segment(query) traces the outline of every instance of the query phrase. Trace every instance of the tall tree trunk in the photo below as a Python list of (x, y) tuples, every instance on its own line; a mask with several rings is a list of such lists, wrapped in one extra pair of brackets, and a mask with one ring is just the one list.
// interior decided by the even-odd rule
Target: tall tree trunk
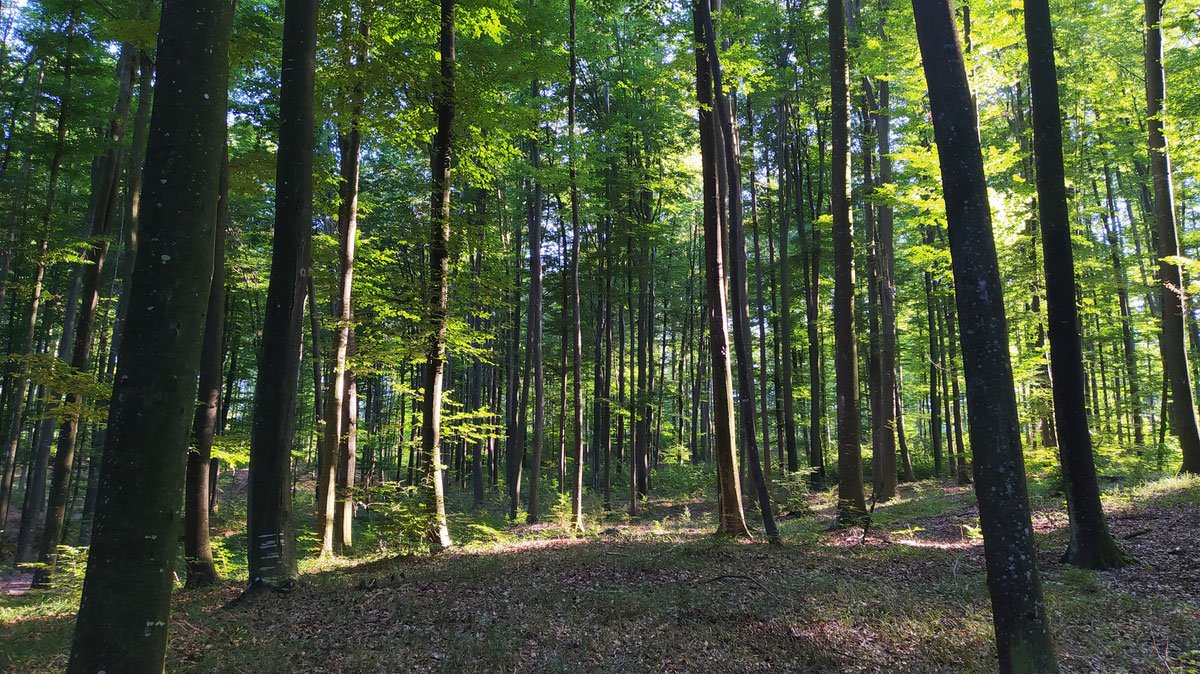
[(715, 62), (715, 51), (708, 46), (711, 41), (705, 28), (712, 24), (708, 0), (696, 0), (693, 5), (695, 52), (697, 67), (697, 94), (700, 105), (699, 119), (703, 178), (703, 213), (705, 244), (705, 265), (708, 307), (707, 312), (710, 334), (709, 349), (713, 375), (712, 379), (715, 453), (717, 460), (719, 507), (718, 533), (736, 536), (749, 535), (743, 509), (734, 431), (733, 387), (729, 356), (723, 242), (722, 210), (718, 195), (718, 175), (720, 171), (717, 148), (721, 135), (713, 106), (714, 96), (711, 64)]
[(1162, 116), (1164, 110), (1166, 93), (1163, 63), (1163, 43), (1161, 27), (1164, 0), (1145, 0), (1146, 32), (1145, 72), (1149, 149), (1154, 196), (1154, 212), (1158, 237), (1157, 252), (1162, 305), (1161, 328), (1163, 365), (1169, 377), (1172, 396), (1175, 428), (1180, 441), (1183, 459), (1181, 472), (1195, 474), (1200, 473), (1200, 425), (1198, 421), (1186, 346), (1182, 291), (1184, 287), (1181, 267), (1176, 258), (1181, 255), (1178, 232), (1169, 154)]
[[(1076, 299), (1075, 275), (1062, 146), (1062, 129), (1049, 0), (1027, 0), (1025, 7), (1025, 30), (1028, 51), (1039, 213), (1041, 224), (1055, 419), (1067, 499), (1071, 537), (1064, 561), (1085, 568), (1100, 569), (1121, 567), (1124, 563), (1123, 556), (1107, 529), (1096, 474), (1085, 400), (1083, 358)], [(1139, 440), (1141, 435), (1140, 418), (1137, 425)]]
[[(26, 335), (20, 354), (31, 353), (45, 274), (52, 213), (57, 194), (62, 159), (66, 150), (66, 136), (70, 110), (68, 98), (64, 96), (60, 103), (56, 127), (56, 138), (50, 161), (47, 195), (42, 214), (41, 239), (35, 269), (31, 281), (31, 298)], [(18, 445), (21, 434), (25, 393), (28, 382), (27, 366), (16, 379), (9, 395), (9, 419), (7, 428), (6, 449), (0, 474), (0, 534), (4, 533), (12, 491)], [(65, 51), (63, 58), (63, 91), (70, 92), (71, 88), (76, 25), (80, 4), (77, 0), (71, 4), (66, 30)]]
[(441, 78), (435, 98), (437, 129), (433, 142), (432, 165), (431, 221), (429, 250), (429, 313), (424, 380), (424, 396), (422, 427), (422, 447), (425, 472), (422, 496), (426, 513), (426, 538), (435, 551), (451, 545), (446, 516), (441, 460), (441, 402), (445, 361), (449, 281), (449, 262), (448, 241), (450, 234), (451, 155), (455, 109), (455, 0), (440, 0), (440, 25), (439, 48), (441, 60)]
[[(303, 333), (302, 324), (310, 262), (310, 245), (312, 222), (312, 170), (314, 111), (313, 107), (317, 16), (317, 0), (286, 0), (280, 97), (280, 127), (276, 174), (276, 211), (271, 267), (260, 345), (258, 374), (254, 395), (250, 450), (248, 509), (248, 559), (250, 588), (289, 586), (297, 577), (291, 486), (291, 454)], [(335, 410), (326, 408), (326, 416), (335, 415)]]
[(832, 88), (832, 203), (835, 273), (834, 298), (835, 367), (836, 373), (838, 437), (838, 522), (842, 525), (852, 525), (862, 522), (866, 515), (862, 470), (858, 364), (854, 306), (855, 280), (852, 215), (850, 198), (849, 101), (845, 9), (841, 0), (828, 0)]
[[(780, 203), (779, 214), (780, 288), (781, 308), (779, 312), (780, 348), (782, 352), (781, 388), (777, 393), (782, 406), (784, 423), (782, 445), (786, 448), (787, 472), (795, 472), (799, 470), (796, 442), (792, 363), (791, 281), (789, 248), (790, 234), (787, 215), (788, 211), (785, 205), (788, 195), (785, 184), (790, 162), (785, 138), (788, 123), (787, 106), (781, 103), (778, 112), (778, 125), (779, 149), (777, 157), (779, 176)], [(801, 239), (805, 233), (799, 228)]]
[[(81, 302), (75, 328), (71, 366), (77, 370), (88, 371), (102, 278), (105, 270), (109, 245), (107, 237), (115, 217), (116, 191), (126, 127), (132, 96), (135, 53), (132, 47), (126, 46), (122, 50), (118, 75), (119, 94), (106, 139), (107, 151), (97, 162), (97, 191), (91, 195), (89, 210), (91, 219), (90, 234), (96, 241), (86, 253), (86, 258), (91, 264), (84, 269), (81, 288)], [(41, 587), (47, 583), (56, 561), (58, 544), (63, 535), (63, 529), (67, 516), (67, 502), (79, 424), (78, 416), (69, 416), (61, 423), (53, 465), (46, 520), (39, 559), (45, 566), (36, 571), (34, 582)], [(71, 408), (83, 401), (77, 393), (67, 393), (64, 405)]]
[[(756, 295), (758, 330), (759, 362), (759, 393), (761, 404), (761, 416), (763, 443), (763, 470), (765, 480), (769, 483), (771, 479), (771, 442), (768, 397), (768, 370), (765, 307), (763, 293), (763, 277), (765, 273), (761, 256), (756, 178), (756, 173), (753, 169), (750, 174), (750, 187), (754, 260), (756, 275)], [(753, 138), (753, 113), (747, 100), (747, 135)]]
[(735, 351), (737, 360), (740, 415), (743, 442), (747, 452), (750, 471), (768, 539), (772, 545), (781, 545), (759, 453), (755, 423), (753, 359), (751, 355), (745, 238), (743, 219), (740, 156), (736, 132), (733, 126), (734, 115), (728, 94), (724, 90), (723, 75), (716, 43), (716, 33), (710, 12), (701, 11), (701, 15), (711, 71), (713, 93), (716, 100), (717, 124), (713, 126), (725, 145), (725, 170), (728, 177), (728, 230), (731, 296)]
[[(541, 466), (545, 427), (545, 400), (543, 346), (543, 279), (542, 256), (542, 220), (543, 200), (540, 179), (534, 175), (532, 202), (529, 206), (528, 221), (530, 244), (530, 278), (528, 328), (529, 359), (533, 369), (534, 408), (533, 437), (527, 522), (536, 524), (540, 518), (540, 486)], [(531, 163), (535, 174), (540, 167), (537, 139), (540, 127), (531, 142)], [(535, 79), (531, 86), (531, 97), (536, 101), (541, 95), (539, 82)]]
[[(897, 384), (895, 380), (896, 364), (896, 327), (893, 208), (886, 200), (879, 204), (877, 218), (878, 274), (880, 329), (880, 378), (879, 385), (882, 390), (882, 401), (879, 411), (881, 473), (884, 477), (883, 492), (894, 495), (898, 492), (896, 443), (897, 429)], [(879, 157), (878, 184), (882, 190), (892, 183), (892, 164), (890, 138), (890, 82), (884, 78), (878, 85), (878, 111), (875, 116)], [(910, 479), (911, 467), (910, 463), (905, 470), (905, 478)]]
[[(349, 125), (339, 130), (338, 145), (340, 158), (339, 173), (339, 193), (340, 201), (337, 219), (337, 230), (340, 238), (338, 294), (335, 304), (336, 313), (332, 338), (332, 358), (330, 382), (327, 395), (324, 437), (318, 448), (318, 484), (317, 531), (320, 557), (324, 558), (333, 554), (340, 539), (335, 535), (338, 497), (334, 485), (340, 461), (339, 450), (347, 430), (343, 425), (344, 414), (340, 413), (347, 398), (347, 356), (352, 326), (353, 303), (352, 299), (353, 273), (357, 232), (360, 160), (362, 141), (361, 118), (363, 90), (360, 82), (351, 87), (350, 99), (351, 111)], [(348, 47), (355, 54), (346, 59), (355, 71), (366, 68), (364, 46)], [(359, 46), (368, 35), (369, 27), (363, 19), (359, 29)], [(348, 27), (343, 31), (350, 38)]]
[(572, 311), (573, 322), (572, 333), (574, 425), (573, 436), (575, 462), (574, 467), (572, 499), (573, 528), (580, 532), (584, 530), (582, 513), (584, 448), (583, 443), (583, 429), (584, 407), (582, 388), (582, 340), (579, 274), (580, 236), (579, 199), (575, 158), (575, 106), (578, 72), (578, 58), (576, 46), (576, 0), (569, 0), (570, 79), (568, 105), (569, 155), (568, 154), (571, 207), (572, 233), (571, 255)]
[(197, 588), (215, 584), (218, 578), (209, 538), (210, 482), (209, 476), (211, 453), (216, 428), (218, 405), (221, 391), (223, 360), (222, 346), (225, 320), (225, 259), (224, 252), (225, 230), (228, 219), (228, 151), (227, 144), (222, 161), (214, 239), (214, 262), (201, 350), (198, 395), (192, 426), (192, 440), (187, 456), (185, 487), (184, 548), (186, 568), (186, 588)]
[(979, 503), (1000, 671), (1058, 672), (1054, 648), (1042, 594), (1028, 498), (1001, 285), (977, 125), (950, 0), (913, 0), (917, 33), (926, 75), (941, 170), (961, 330), (973, 338), (962, 343), (977, 496)]
[(228, 0), (194, 0), (188, 3), (166, 3), (162, 12), (158, 52), (157, 93), (147, 156), (146, 205), (141, 224), (143, 238), (134, 274), (127, 322), (109, 416), (92, 543), (67, 671), (161, 671), (164, 666), (174, 565), (180, 531), (179, 507), (185, 475), (181, 448), (186, 446), (190, 420), (195, 410), (195, 384), (213, 264), (218, 187), (225, 128), (232, 5)]

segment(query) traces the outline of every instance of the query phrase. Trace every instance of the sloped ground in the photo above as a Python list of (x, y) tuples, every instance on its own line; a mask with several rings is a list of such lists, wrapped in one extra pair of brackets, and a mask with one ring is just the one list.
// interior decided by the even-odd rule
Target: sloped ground
[[(521, 528), (517, 540), (462, 549), (441, 555), (385, 558), (307, 575), (298, 589), (262, 598), (239, 610), (217, 610), (239, 593), (236, 585), (180, 595), (175, 610), (168, 670), (189, 672), (402, 671), (495, 671), (546, 672), (609, 671), (725, 672), (995, 671), (995, 660), (977, 519), (969, 489), (922, 482), (903, 489), (901, 500), (878, 508), (871, 530), (823, 531), (831, 520), (827, 498), (814, 498), (812, 515), (785, 520), (785, 548), (711, 539), (712, 521), (700, 502), (653, 503), (638, 522), (613, 522), (585, 538), (565, 537), (552, 524)], [(1059, 509), (1035, 505), (1045, 585), (1064, 670), (1176, 672), (1200, 660), (1200, 504), (1200, 481), (1167, 480), (1109, 501), (1111, 529), (1141, 565), (1099, 574), (1065, 567), (1056, 561), (1066, 541), (1066, 517)], [(0, 670), (20, 672), (61, 670), (71, 616), (10, 620), (0, 631), (0, 643), (21, 644), (20, 655), (0, 646)]]

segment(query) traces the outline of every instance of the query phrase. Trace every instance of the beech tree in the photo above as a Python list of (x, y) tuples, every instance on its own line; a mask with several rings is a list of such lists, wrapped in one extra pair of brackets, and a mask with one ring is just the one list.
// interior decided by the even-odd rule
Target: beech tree
[(110, 413), (94, 530), (68, 672), (163, 670), (174, 565), (180, 531), (180, 510), (185, 464), (183, 452), (195, 407), (194, 390), (212, 271), (226, 108), (232, 4), (226, 0), (171, 1), (163, 6), (157, 62), (158, 92), (154, 103), (146, 159), (146, 198), (140, 224), (144, 236), (137, 260)]
[(964, 331), (974, 336), (962, 344), (970, 432), (974, 451), (974, 471), (1000, 669), (1005, 672), (1058, 672), (1037, 563), (1008, 345), (1008, 333), (979, 136), (952, 5), (948, 0), (913, 0), (918, 40), (925, 70), (941, 172), (959, 316)]

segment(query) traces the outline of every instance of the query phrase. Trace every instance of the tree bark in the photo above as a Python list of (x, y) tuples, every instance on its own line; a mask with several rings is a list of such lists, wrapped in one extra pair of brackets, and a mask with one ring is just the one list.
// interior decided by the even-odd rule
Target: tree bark
[(705, 266), (708, 304), (707, 309), (710, 336), (709, 347), (712, 372), (714, 431), (713, 436), (718, 472), (719, 514), (718, 533), (736, 536), (749, 535), (743, 509), (734, 431), (733, 385), (729, 357), (723, 242), (722, 211), (718, 196), (718, 175), (721, 169), (717, 161), (717, 146), (721, 135), (714, 112), (714, 96), (711, 64), (715, 57), (705, 30), (711, 23), (708, 0), (696, 0), (693, 5), (695, 52), (697, 67), (697, 94), (700, 107), (699, 117), (703, 179), (703, 213), (705, 244)]
[(184, 549), (186, 568), (186, 588), (198, 588), (215, 584), (219, 579), (212, 553), (209, 535), (210, 487), (209, 470), (222, 381), (223, 353), (222, 347), (225, 319), (225, 258), (224, 253), (225, 229), (228, 219), (228, 150), (226, 145), (221, 167), (214, 239), (214, 262), (201, 350), (198, 395), (192, 426), (192, 441), (187, 456), (185, 486)]
[(68, 671), (161, 671), (164, 666), (174, 565), (180, 531), (179, 513), (189, 421), (195, 410), (195, 383), (212, 272), (218, 189), (225, 126), (232, 5), (228, 0), (168, 2), (162, 12), (158, 53), (157, 91), (146, 162), (146, 201), (141, 224), (143, 237), (134, 273), (127, 322), (109, 415), (94, 530)]
[(1163, 65), (1163, 43), (1161, 27), (1164, 0), (1144, 0), (1146, 22), (1145, 63), (1149, 149), (1154, 198), (1154, 212), (1158, 237), (1157, 250), (1162, 307), (1161, 334), (1163, 365), (1169, 377), (1172, 396), (1175, 429), (1180, 441), (1183, 459), (1181, 472), (1200, 475), (1200, 425), (1198, 421), (1186, 346), (1182, 293), (1184, 288), (1181, 266), (1176, 258), (1181, 255), (1180, 250), (1169, 153), (1162, 116), (1165, 106), (1165, 75)]
[(917, 34), (925, 70), (943, 184), (958, 309), (962, 332), (973, 336), (962, 343), (977, 496), (980, 506), (988, 584), (991, 596), (1000, 671), (1058, 672), (1054, 648), (1042, 594), (1026, 486), (1019, 423), (1008, 344), (1008, 334), (979, 137), (952, 5), (948, 0), (913, 0)]
[(422, 430), (422, 446), (425, 469), (422, 492), (426, 518), (426, 538), (434, 551), (451, 546), (446, 516), (441, 457), (441, 402), (445, 361), (449, 282), (449, 262), (451, 163), (455, 109), (455, 0), (440, 0), (440, 25), (439, 48), (441, 60), (441, 78), (435, 98), (437, 129), (434, 139), (432, 158), (431, 222), (429, 248), (429, 316), (427, 329)]
[[(310, 246), (312, 222), (312, 169), (314, 114), (313, 108), (317, 13), (317, 0), (286, 0), (285, 9), (280, 99), (280, 127), (276, 174), (276, 212), (271, 266), (260, 346), (258, 375), (254, 395), (250, 453), (248, 506), (249, 578), (251, 588), (290, 586), (297, 577), (291, 489), (291, 454), (303, 333), (302, 325), (310, 264)], [(326, 417), (336, 412), (326, 408)]]
[(839, 0), (828, 0), (832, 88), (832, 203), (834, 250), (834, 319), (838, 436), (838, 524), (844, 526), (861, 523), (867, 517), (862, 474), (859, 381), (854, 299), (855, 271), (850, 193), (849, 114), (848, 66), (844, 4)]

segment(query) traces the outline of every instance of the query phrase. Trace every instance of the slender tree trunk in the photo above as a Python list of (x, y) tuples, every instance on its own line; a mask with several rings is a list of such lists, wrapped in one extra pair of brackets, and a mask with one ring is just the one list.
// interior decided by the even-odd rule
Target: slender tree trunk
[(755, 421), (753, 358), (751, 354), (745, 242), (745, 234), (743, 221), (740, 158), (737, 135), (733, 125), (734, 116), (728, 94), (724, 91), (722, 70), (716, 45), (716, 33), (710, 13), (702, 10), (701, 15), (711, 71), (713, 93), (717, 103), (715, 132), (719, 132), (725, 146), (725, 170), (728, 177), (728, 229), (731, 295), (735, 351), (737, 360), (741, 430), (760, 511), (768, 538), (772, 545), (781, 545), (758, 448)]
[[(98, 192), (93, 193), (89, 209), (91, 217), (90, 235), (98, 240), (85, 255), (90, 265), (83, 270), (81, 292), (81, 303), (75, 327), (71, 365), (77, 370), (88, 371), (101, 284), (106, 264), (109, 245), (107, 238), (115, 215), (117, 177), (119, 173), (122, 149), (133, 89), (134, 49), (126, 45), (122, 50), (118, 75), (119, 89), (118, 99), (106, 139), (108, 147), (104, 156), (97, 161)], [(63, 537), (63, 529), (67, 516), (67, 502), (79, 424), (78, 416), (69, 416), (61, 423), (53, 466), (46, 521), (39, 561), (47, 565), (35, 573), (34, 584), (41, 586), (47, 583), (56, 563), (58, 541)], [(67, 393), (64, 405), (71, 407), (83, 401), (77, 393)], [(208, 232), (214, 226), (210, 222)]]
[(184, 550), (187, 575), (185, 587), (197, 588), (215, 584), (218, 578), (209, 538), (210, 485), (209, 472), (222, 381), (222, 344), (225, 320), (225, 264), (224, 253), (225, 229), (228, 219), (228, 145), (222, 159), (214, 240), (214, 262), (203, 339), (201, 344), (199, 389), (192, 427), (192, 440), (187, 456), (185, 487)]
[(103, 465), (100, 471), (94, 537), (67, 671), (161, 671), (164, 666), (174, 562), (180, 533), (179, 507), (184, 479), (184, 457), (168, 448), (184, 448), (195, 407), (195, 384), (213, 264), (218, 187), (224, 136), (232, 4), (226, 0), (195, 0), (189, 3), (167, 3), (162, 12), (158, 53), (157, 92), (146, 165), (146, 206), (141, 225), (143, 239), (135, 269), (127, 323), (109, 415)]
[(706, 27), (712, 24), (707, 0), (695, 0), (693, 11), (698, 99), (701, 106), (699, 116), (703, 178), (703, 199), (705, 247), (705, 266), (707, 285), (710, 360), (713, 372), (714, 440), (718, 471), (719, 517), (717, 533), (735, 536), (748, 535), (743, 508), (734, 430), (733, 387), (729, 356), (723, 242), (722, 210), (718, 195), (718, 174), (722, 171), (717, 161), (720, 132), (713, 108), (714, 98), (711, 64), (715, 62), (715, 53), (708, 45), (715, 41), (707, 34)]
[(838, 463), (839, 480), (838, 499), (838, 523), (845, 526), (860, 523), (866, 516), (862, 470), (858, 364), (854, 298), (855, 275), (850, 190), (849, 113), (848, 69), (844, 4), (839, 0), (829, 0), (830, 50), (832, 81), (832, 137), (833, 143), (832, 176), (833, 181), (832, 198), (835, 279), (834, 295), (835, 366), (837, 377)]
[(977, 125), (950, 0), (913, 0), (917, 34), (925, 68), (942, 177), (961, 330), (973, 338), (962, 343), (976, 483), (985, 547), (987, 577), (992, 603), (1000, 670), (1004, 672), (1058, 672), (1054, 648), (1042, 593), (1026, 485), (1004, 307)]
[(583, 443), (583, 429), (584, 407), (582, 388), (582, 339), (579, 273), (580, 237), (579, 199), (575, 158), (575, 105), (578, 71), (578, 59), (576, 47), (576, 0), (569, 0), (570, 26), (570, 79), (568, 105), (569, 149), (569, 171), (572, 227), (571, 262), (573, 331), (572, 336), (574, 419), (573, 437), (575, 462), (574, 467), (572, 502), (573, 528), (580, 532), (584, 530), (582, 513), (584, 448)]
[[(1055, 417), (1060, 456), (1066, 488), (1071, 537), (1064, 561), (1084, 568), (1103, 569), (1123, 566), (1124, 558), (1107, 529), (1097, 481), (1085, 403), (1082, 343), (1078, 330), (1074, 263), (1063, 159), (1061, 121), (1050, 10), (1048, 0), (1028, 0), (1025, 7), (1025, 29), (1028, 51), (1039, 211), (1047, 294), (1047, 308)], [(1136, 427), (1140, 445), (1141, 427), (1140, 417)]]
[[(793, 385), (792, 360), (791, 280), (789, 247), (790, 233), (787, 216), (788, 210), (784, 204), (788, 197), (784, 186), (789, 164), (785, 135), (788, 119), (786, 105), (779, 104), (779, 145), (778, 162), (780, 198), (781, 205), (779, 211), (780, 291), (781, 302), (780, 317), (780, 346), (782, 353), (782, 387), (777, 394), (781, 399), (784, 422), (782, 445), (786, 448), (787, 472), (795, 472), (799, 470), (797, 453)], [(804, 233), (801, 227), (800, 232), (802, 239)]]
[[(276, 176), (276, 210), (271, 269), (261, 336), (258, 372), (254, 396), (250, 451), (248, 510), (248, 559), (250, 588), (290, 586), (297, 577), (291, 486), (291, 454), (303, 333), (302, 324), (310, 262), (310, 245), (312, 221), (312, 170), (314, 111), (313, 107), (317, 13), (316, 0), (286, 0), (285, 9), (280, 98), (280, 126)], [(335, 410), (325, 407), (326, 416), (336, 416)]]
[[(893, 208), (886, 201), (878, 205), (877, 233), (879, 288), (880, 337), (880, 386), (882, 390), (882, 399), (879, 414), (881, 472), (884, 477), (884, 492), (898, 493), (896, 444), (898, 407), (896, 374), (896, 327)], [(884, 78), (878, 85), (878, 111), (875, 116), (879, 157), (878, 184), (883, 189), (892, 183), (892, 164), (890, 138), (890, 82)], [(905, 479), (911, 479), (911, 461), (905, 465)], [(881, 24), (881, 38), (886, 38)]]
[[(350, 123), (338, 133), (338, 146), (340, 158), (339, 177), (339, 193), (340, 201), (337, 220), (337, 230), (340, 237), (338, 294), (335, 304), (336, 312), (332, 337), (331, 377), (325, 407), (329, 412), (325, 420), (324, 437), (318, 448), (318, 490), (317, 527), (319, 556), (323, 558), (333, 554), (340, 538), (334, 535), (338, 518), (338, 496), (334, 487), (340, 459), (339, 451), (347, 430), (343, 425), (344, 414), (340, 413), (347, 398), (347, 358), (352, 322), (353, 303), (352, 299), (353, 273), (357, 233), (360, 158), (362, 141), (360, 122), (363, 93), (361, 83), (352, 86)], [(366, 66), (362, 48), (347, 47), (358, 53), (347, 59), (356, 71)], [(358, 32), (362, 40), (368, 36), (368, 25), (363, 21)]]
[(1169, 153), (1162, 117), (1166, 94), (1163, 61), (1163, 41), (1161, 28), (1164, 0), (1145, 0), (1146, 29), (1145, 58), (1148, 133), (1151, 170), (1154, 195), (1154, 209), (1158, 238), (1157, 252), (1162, 305), (1161, 338), (1164, 368), (1168, 373), (1172, 395), (1175, 429), (1180, 441), (1183, 459), (1181, 472), (1195, 474), (1200, 473), (1200, 425), (1198, 421), (1186, 346), (1182, 291), (1184, 287), (1181, 267), (1177, 260), (1180, 250)]
[(455, 0), (440, 0), (440, 27), (439, 48), (441, 60), (441, 79), (435, 99), (438, 123), (433, 145), (432, 164), (431, 226), (429, 248), (429, 318), (424, 379), (424, 398), (422, 424), (422, 446), (425, 472), (422, 496), (427, 517), (426, 536), (431, 546), (436, 550), (452, 545), (447, 527), (441, 460), (441, 403), (445, 361), (449, 282), (449, 261), (448, 242), (450, 231), (451, 156), (455, 110)]

